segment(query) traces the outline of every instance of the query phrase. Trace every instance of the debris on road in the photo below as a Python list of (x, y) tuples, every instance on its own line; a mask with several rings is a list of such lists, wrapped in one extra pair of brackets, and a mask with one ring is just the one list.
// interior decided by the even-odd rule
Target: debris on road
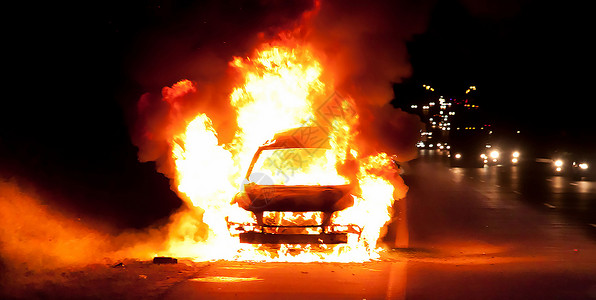
[(154, 264), (151, 260), (145, 261), (130, 259), (105, 264), (93, 264), (85, 266), (66, 266), (62, 268), (43, 270), (11, 270), (12, 277), (0, 279), (0, 299), (37, 299), (41, 298), (66, 299), (161, 299), (163, 294), (172, 286), (189, 279), (199, 276), (206, 263), (195, 263), (184, 259), (175, 264)]
[(177, 264), (177, 260), (176, 258), (168, 257), (154, 257), (153, 262), (155, 264)]

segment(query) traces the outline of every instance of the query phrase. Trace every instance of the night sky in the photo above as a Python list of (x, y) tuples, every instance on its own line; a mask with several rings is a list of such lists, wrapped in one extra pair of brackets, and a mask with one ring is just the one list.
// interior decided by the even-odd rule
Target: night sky
[(509, 10), (498, 10), (491, 16), (478, 12), (478, 8), (455, 1), (439, 1), (433, 9), (427, 32), (414, 37), (408, 45), (414, 74), (395, 90), (406, 92), (395, 97), (406, 102), (414, 98), (423, 84), (430, 84), (436, 89), (436, 93), (445, 97), (466, 98), (464, 92), (471, 84), (478, 88), (475, 98), (489, 120), (504, 127), (516, 128), (529, 132), (530, 136), (542, 141), (563, 140), (572, 144), (589, 142), (593, 148), (594, 129), (593, 114), (590, 108), (593, 96), (590, 88), (592, 79), (590, 73), (594, 66), (594, 46), (587, 37), (593, 35), (586, 9), (581, 4), (524, 1), (516, 3), (505, 1), (502, 5), (509, 5)]
[[(146, 56), (156, 49), (163, 49), (164, 37), (173, 32), (179, 38), (192, 40), (194, 50), (199, 51), (205, 45), (219, 42), (222, 55), (241, 55), (250, 49), (242, 49), (253, 36), (238, 33), (271, 30), (312, 5), (311, 1), (296, 1), (289, 5), (282, 1), (223, 1), (218, 4), (187, 1), (97, 1), (81, 3), (29, 3), (7, 7), (4, 14), (16, 16), (5, 28), (9, 82), (3, 86), (8, 93), (0, 101), (0, 177), (5, 178), (15, 177), (40, 194), (46, 201), (86, 218), (97, 218), (111, 223), (118, 228), (147, 226), (165, 218), (182, 203), (169, 188), (168, 179), (156, 172), (154, 164), (137, 162), (137, 149), (130, 140), (130, 129), (135, 119), (135, 104), (142, 93), (157, 90), (189, 75), (188, 70), (157, 62), (147, 65)], [(469, 85), (477, 85), (479, 103), (497, 123), (523, 128), (539, 140), (564, 141), (594, 145), (592, 73), (594, 67), (591, 20), (588, 9), (580, 2), (516, 1), (469, 1), (442, 0), (426, 2), (430, 10), (423, 17), (427, 24), (424, 32), (412, 36), (407, 45), (413, 75), (396, 86), (397, 101), (411, 102), (421, 84), (430, 84), (447, 97), (461, 95)], [(154, 74), (162, 68), (163, 72), (149, 80), (142, 76), (143, 72)], [(224, 44), (225, 40), (238, 41), (236, 46)], [(163, 55), (176, 55), (176, 49), (170, 50)], [(275, 19), (266, 18), (272, 11), (277, 14)]]

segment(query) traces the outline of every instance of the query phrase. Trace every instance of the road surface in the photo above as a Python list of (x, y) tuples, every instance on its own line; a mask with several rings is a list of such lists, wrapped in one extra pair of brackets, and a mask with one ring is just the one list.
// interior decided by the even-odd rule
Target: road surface
[(22, 276), (7, 275), (0, 280), (0, 298), (5, 299), (230, 299), (596, 299), (596, 229), (592, 224), (596, 223), (596, 181), (577, 181), (547, 174), (531, 163), (518, 166), (497, 166), (473, 169), (448, 167), (443, 155), (423, 155), (405, 167), (404, 179), (410, 189), (399, 215), (407, 214), (407, 228), (392, 223), (384, 240), (387, 249), (380, 260), (364, 263), (269, 263), (217, 261), (213, 262), (194, 262), (182, 259), (176, 265), (156, 265), (148, 261), (125, 260), (118, 262), (40, 271), (18, 269)]
[[(594, 237), (596, 194), (596, 181), (574, 181), (561, 177), (550, 176), (530, 164), (519, 166), (495, 166), (477, 169), (449, 168), (439, 156), (425, 155), (406, 166), (405, 180), (410, 189), (406, 199), (409, 240), (409, 248), (393, 248), (385, 252), (381, 260), (362, 264), (316, 263), (277, 263), (213, 262), (203, 266), (197, 276), (174, 285), (162, 293), (164, 299), (258, 299), (271, 298), (294, 299), (559, 299), (596, 299), (596, 243)], [(392, 227), (385, 241), (389, 249), (394, 243), (394, 233), (399, 231)]]

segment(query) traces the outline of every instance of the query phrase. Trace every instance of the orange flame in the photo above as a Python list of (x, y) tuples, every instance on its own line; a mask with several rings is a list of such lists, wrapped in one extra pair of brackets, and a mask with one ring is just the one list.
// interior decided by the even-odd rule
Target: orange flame
[[(294, 261), (363, 261), (378, 258), (380, 249), (377, 245), (382, 229), (391, 218), (391, 209), (396, 195), (404, 196), (404, 184), (396, 185), (403, 191), (396, 193), (395, 186), (397, 174), (391, 171), (392, 160), (385, 152), (374, 156), (358, 157), (358, 148), (354, 141), (354, 125), (359, 120), (349, 98), (329, 97), (333, 90), (332, 83), (326, 83), (321, 80), (322, 65), (307, 47), (290, 42), (286, 44), (266, 44), (250, 58), (235, 57), (228, 65), (242, 75), (243, 82), (230, 93), (230, 104), (235, 108), (238, 127), (233, 142), (221, 145), (211, 120), (206, 114), (200, 113), (187, 126), (185, 132), (174, 136), (170, 143), (176, 170), (175, 183), (179, 192), (191, 208), (191, 213), (182, 213), (173, 226), (169, 250), (163, 254), (192, 257), (198, 260), (224, 259)], [(351, 234), (347, 244), (330, 246), (326, 245), (282, 245), (274, 251), (263, 250), (255, 246), (240, 243), (238, 237), (231, 234), (226, 225), (229, 218), (241, 222), (255, 222), (252, 213), (230, 203), (236, 193), (242, 189), (243, 174), (250, 164), (253, 155), (259, 146), (279, 132), (304, 126), (318, 126), (327, 130), (333, 154), (318, 158), (309, 175), (309, 184), (319, 184), (327, 180), (344, 183), (354, 178), (358, 184), (358, 192), (353, 195), (354, 205), (347, 209), (334, 213), (333, 220), (339, 224), (354, 224), (364, 229), (360, 236)], [(185, 93), (197, 87), (192, 82), (184, 80), (170, 88), (164, 88), (164, 101), (171, 95)], [(290, 214), (289, 218), (308, 218), (301, 214)], [(358, 168), (345, 168), (352, 163)], [(334, 115), (333, 110), (341, 112)]]

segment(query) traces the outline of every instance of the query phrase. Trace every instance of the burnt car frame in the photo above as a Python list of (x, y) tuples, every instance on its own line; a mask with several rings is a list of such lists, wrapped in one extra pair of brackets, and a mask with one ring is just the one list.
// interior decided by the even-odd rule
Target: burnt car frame
[[(360, 234), (362, 229), (355, 225), (340, 225), (332, 223), (333, 213), (353, 206), (354, 200), (352, 193), (354, 187), (353, 183), (328, 185), (308, 184), (290, 185), (276, 184), (271, 180), (261, 180), (253, 178), (253, 171), (257, 162), (265, 151), (288, 150), (306, 151), (331, 150), (325, 135), (322, 139), (301, 139), (304, 134), (300, 131), (318, 130), (306, 127), (276, 134), (273, 139), (260, 146), (255, 153), (246, 174), (242, 190), (235, 195), (231, 203), (236, 203), (242, 208), (253, 213), (257, 223), (251, 224), (228, 223), (228, 227), (231, 231), (238, 232), (241, 243), (262, 244), (334, 244), (347, 243), (348, 234)], [(289, 212), (294, 215), (303, 215), (316, 213), (316, 220), (308, 220), (304, 222), (284, 222), (279, 216)], [(282, 162), (287, 160), (282, 156)]]

